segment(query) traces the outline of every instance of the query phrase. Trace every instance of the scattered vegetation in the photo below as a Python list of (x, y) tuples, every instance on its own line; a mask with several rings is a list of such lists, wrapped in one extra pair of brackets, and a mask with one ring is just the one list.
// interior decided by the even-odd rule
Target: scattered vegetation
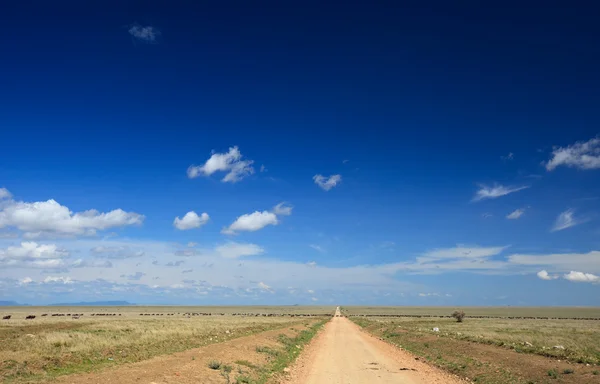
[[(533, 320), (511, 319), (481, 319), (469, 317), (468, 328), (450, 318), (390, 318), (353, 316), (349, 318), (377, 336), (416, 355), (437, 366), (477, 383), (492, 384), (512, 383), (517, 384), (553, 382), (556, 377), (563, 383), (594, 383), (595, 376), (593, 372), (597, 372), (600, 364), (600, 322), (593, 320)], [(576, 366), (572, 363), (586, 363)]]
[[(85, 313), (78, 321), (67, 317), (41, 317), (35, 320), (25, 320), (26, 313), (67, 312), (60, 307), (46, 308), (38, 311), (34, 308), (19, 309), (27, 312), (19, 313), (13, 309), (9, 309), (13, 315), (11, 320), (0, 322), (0, 383), (20, 383), (50, 379), (67, 374), (93, 371), (111, 366), (145, 360), (155, 356), (173, 353), (277, 328), (287, 328), (297, 326), (302, 319), (286, 317), (262, 317), (222, 316), (184, 317), (182, 308), (163, 308), (163, 313), (182, 312), (179, 316), (146, 317), (139, 314), (146, 309), (137, 307), (127, 308), (117, 308), (123, 316), (107, 317), (91, 317), (90, 312), (102, 312), (103, 308), (77, 309), (77, 313)], [(161, 308), (153, 307), (152, 312), (160, 312)], [(117, 309), (111, 308), (110, 312), (117, 312)], [(234, 308), (229, 312), (241, 310)], [(298, 311), (307, 310), (299, 307)]]
[(218, 361), (214, 360), (209, 362), (208, 367), (214, 370), (216, 370), (220, 369), (221, 365), (222, 364)]

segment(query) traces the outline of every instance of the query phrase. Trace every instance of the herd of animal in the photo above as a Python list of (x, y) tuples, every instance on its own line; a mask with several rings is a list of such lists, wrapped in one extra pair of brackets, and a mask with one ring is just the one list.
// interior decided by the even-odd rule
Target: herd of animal
[[(269, 313), (232, 313), (231, 316), (256, 317), (317, 317), (323, 315), (313, 314), (295, 314), (283, 313), (279, 314)], [(183, 314), (179, 313), (140, 313), (139, 316), (169, 316), (182, 315), (186, 317), (199, 316), (226, 316), (226, 313), (208, 313), (188, 312)], [(50, 315), (52, 317), (70, 317), (73, 319), (78, 319), (85, 315), (82, 313), (55, 313)], [(121, 316), (121, 314), (111, 313), (91, 313), (90, 316)], [(27, 320), (32, 320), (36, 318), (36, 315), (28, 315), (24, 318)], [(13, 315), (6, 315), (1, 318), (4, 320), (10, 320)], [(46, 317), (50, 314), (45, 313), (40, 315), (40, 317)]]

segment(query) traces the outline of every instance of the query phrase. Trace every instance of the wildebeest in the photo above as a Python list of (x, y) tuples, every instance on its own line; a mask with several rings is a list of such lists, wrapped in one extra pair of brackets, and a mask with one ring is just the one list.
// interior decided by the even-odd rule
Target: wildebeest
[(24, 319), (34, 319), (37, 317), (34, 315), (29, 315)]
[(5, 315), (4, 317), (3, 315), (3, 320), (7, 320), (11, 319), (11, 315)]

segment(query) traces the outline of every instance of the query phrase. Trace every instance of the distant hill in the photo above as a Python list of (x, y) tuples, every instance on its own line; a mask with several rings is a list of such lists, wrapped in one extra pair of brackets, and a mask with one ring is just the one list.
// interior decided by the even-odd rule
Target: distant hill
[(127, 302), (128, 301), (97, 301), (93, 302), (88, 302), (66, 303), (59, 303), (51, 304), (48, 306), (105, 306), (130, 306), (135, 305), (135, 304)]
[(28, 304), (21, 304), (14, 301), (0, 301), (0, 306), (28, 306)]

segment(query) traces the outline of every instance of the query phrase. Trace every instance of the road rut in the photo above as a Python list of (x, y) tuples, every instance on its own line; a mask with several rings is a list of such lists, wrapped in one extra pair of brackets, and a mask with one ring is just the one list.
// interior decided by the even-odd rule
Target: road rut
[(305, 351), (291, 371), (291, 378), (285, 382), (292, 384), (361, 384), (366, 383), (373, 384), (378, 383), (385, 384), (389, 383), (400, 384), (453, 384), (462, 382), (457, 378), (418, 360), (407, 352), (390, 345), (364, 332), (355, 324), (346, 318), (336, 316), (326, 325), (324, 330), (319, 334)]

